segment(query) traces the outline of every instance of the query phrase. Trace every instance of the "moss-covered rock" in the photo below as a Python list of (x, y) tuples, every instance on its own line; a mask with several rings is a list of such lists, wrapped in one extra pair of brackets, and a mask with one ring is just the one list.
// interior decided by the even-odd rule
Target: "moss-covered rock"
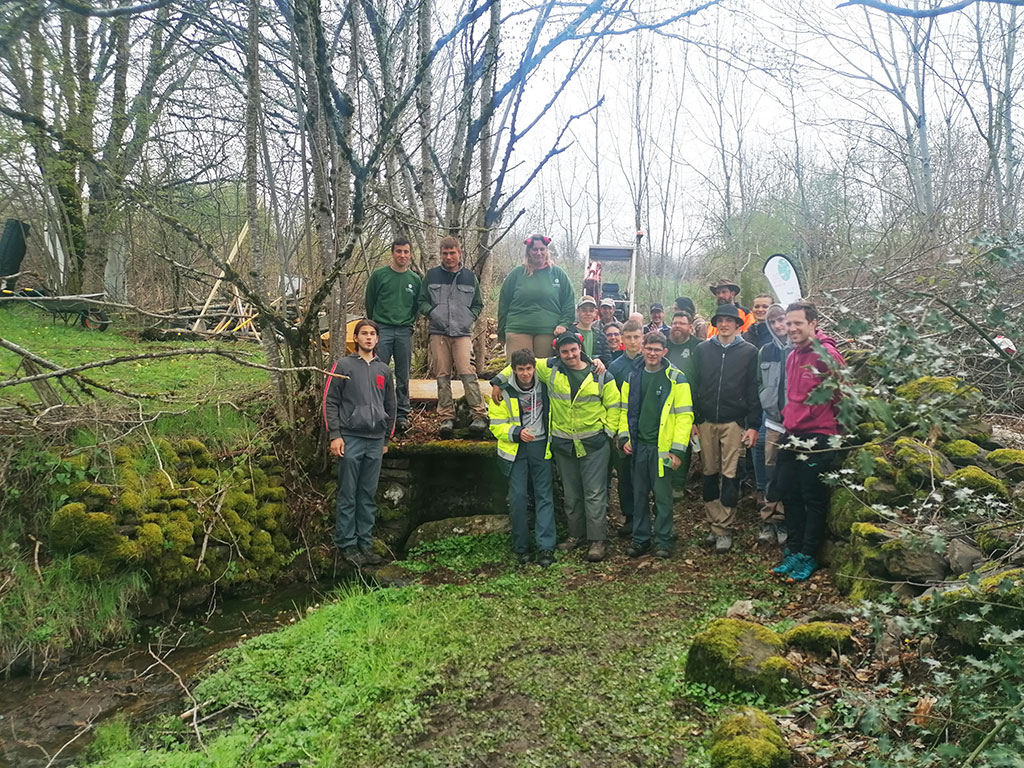
[(968, 460), (977, 458), (982, 452), (981, 446), (969, 440), (964, 439), (960, 439), (940, 445), (941, 452), (954, 461), (958, 459)]
[(778, 634), (758, 624), (737, 619), (720, 619), (711, 623), (705, 630), (694, 637), (687, 660), (685, 673), (688, 680), (713, 686), (721, 691), (750, 690), (763, 694), (770, 701), (783, 701), (799, 683), (799, 674), (795, 667), (781, 655), (786, 645)]
[[(941, 631), (966, 645), (982, 645), (988, 626), (994, 625), (1006, 631), (1018, 630), (1021, 626), (1021, 617), (1024, 613), (1024, 569), (1018, 568), (995, 573), (984, 578), (975, 586), (968, 585), (941, 593), (934, 597), (935, 610), (941, 621)], [(978, 620), (977, 616), (984, 616), (983, 620)]]
[(992, 475), (978, 467), (970, 466), (956, 470), (948, 479), (960, 486), (969, 488), (981, 495), (992, 494), (1003, 499), (1008, 499), (1009, 495), (1006, 485), (1001, 481)]
[(780, 729), (767, 714), (756, 708), (746, 707), (724, 718), (713, 732), (711, 739), (710, 759), (712, 768), (786, 768), (790, 762), (790, 754)]
[(859, 522), (876, 522), (882, 519), (881, 513), (861, 501), (853, 491), (843, 486), (834, 490), (830, 499), (827, 523), (829, 531), (835, 536), (844, 539), (849, 539), (852, 525)]
[(919, 584), (940, 581), (948, 574), (948, 564), (944, 556), (932, 548), (931, 540), (921, 536), (910, 535), (895, 538), (882, 544), (881, 548), (883, 561), (887, 570), (895, 578)]
[(819, 621), (795, 626), (783, 634), (783, 639), (787, 645), (802, 650), (822, 654), (827, 654), (834, 650), (844, 652), (849, 650), (852, 646), (852, 630), (850, 626), (833, 622)]
[(1003, 471), (1004, 475), (1015, 481), (1020, 481), (1024, 480), (1024, 450), (1001, 448), (993, 451), (987, 455), (986, 460), (994, 467)]
[(830, 565), (838, 589), (855, 601), (876, 598), (888, 593), (891, 577), (885, 565), (881, 545), (894, 537), (873, 523), (859, 522), (851, 526), (849, 544), (834, 548)]
[(935, 402), (955, 396), (980, 395), (979, 390), (954, 377), (942, 377), (924, 376), (897, 387), (895, 391), (896, 396), (916, 402)]
[(436, 541), (454, 536), (475, 535), (484, 535), (511, 532), (510, 523), (507, 515), (479, 515), (453, 518), (425, 523), (417, 528), (409, 537), (406, 548), (410, 550), (422, 544)]
[(912, 438), (902, 437), (895, 442), (895, 462), (900, 468), (896, 477), (904, 476), (913, 486), (918, 488), (936, 485), (954, 472), (954, 467), (947, 457), (919, 441)]

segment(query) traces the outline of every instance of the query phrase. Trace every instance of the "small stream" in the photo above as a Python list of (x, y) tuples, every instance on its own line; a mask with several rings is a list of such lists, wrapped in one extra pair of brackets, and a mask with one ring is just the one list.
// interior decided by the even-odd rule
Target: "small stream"
[(167, 712), (183, 713), (191, 705), (177, 677), (188, 684), (215, 654), (247, 638), (286, 626), (302, 617), (308, 607), (320, 602), (338, 584), (324, 582), (286, 586), (264, 596), (224, 601), (211, 615), (180, 618), (177, 625), (149, 627), (160, 632), (159, 640), (100, 651), (45, 673), (41, 678), (26, 677), (0, 681), (0, 768), (40, 768), (72, 765), (92, 739), (92, 729), (106, 719), (119, 713), (139, 722)]

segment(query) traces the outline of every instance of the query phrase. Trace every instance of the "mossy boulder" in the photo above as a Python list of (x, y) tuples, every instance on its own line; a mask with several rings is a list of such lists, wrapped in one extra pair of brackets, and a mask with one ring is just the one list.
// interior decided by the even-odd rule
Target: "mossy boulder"
[(849, 543), (835, 548), (831, 556), (830, 568), (832, 569), (837, 587), (840, 591), (855, 600), (864, 600), (880, 597), (889, 591), (891, 576), (885, 565), (882, 546), (887, 541), (894, 539), (893, 535), (871, 523), (859, 522), (851, 526)]
[(750, 707), (745, 707), (723, 719), (715, 729), (711, 738), (710, 761), (712, 768), (786, 768), (790, 762), (790, 754), (781, 730), (764, 711)]
[(422, 544), (429, 543), (454, 536), (477, 535), (484, 535), (502, 533), (507, 533), (511, 531), (508, 515), (475, 515), (477, 516), (459, 517), (425, 523), (414, 530), (409, 537), (406, 548), (410, 550)]
[(795, 626), (783, 634), (783, 640), (789, 646), (801, 650), (821, 654), (828, 654), (835, 650), (842, 652), (848, 651), (852, 646), (852, 630), (850, 626), (834, 622), (817, 621)]
[(1024, 567), (995, 573), (982, 579), (975, 585), (967, 585), (938, 594), (933, 599), (936, 613), (941, 619), (941, 632), (965, 644), (975, 646), (983, 644), (989, 626), (994, 625), (1006, 631), (1020, 630), (1022, 612), (1024, 612)]
[(943, 554), (935, 551), (930, 540), (921, 536), (910, 535), (893, 539), (884, 543), (881, 547), (883, 562), (890, 574), (897, 579), (919, 584), (940, 581), (948, 574), (948, 564)]
[(972, 460), (980, 457), (982, 453), (982, 449), (978, 444), (966, 439), (961, 439), (940, 445), (940, 450), (955, 463), (959, 460), (966, 461)]
[(915, 487), (920, 488), (936, 485), (954, 472), (955, 468), (948, 458), (938, 451), (915, 439), (904, 437), (898, 439), (895, 444), (895, 462), (900, 468), (896, 477), (904, 477)]
[(1003, 448), (990, 452), (985, 459), (994, 467), (1000, 470), (1008, 477), (1015, 481), (1020, 481), (1024, 480), (1024, 450)]
[(933, 403), (948, 399), (954, 396), (965, 397), (969, 396), (976, 397), (981, 394), (979, 390), (954, 377), (942, 377), (924, 376), (897, 387), (895, 391), (896, 396), (916, 402), (922, 402)]
[(841, 486), (832, 492), (830, 500), (827, 522), (829, 531), (835, 536), (844, 539), (849, 539), (852, 525), (859, 522), (876, 522), (882, 519), (881, 513), (866, 504), (851, 490)]
[(978, 467), (970, 466), (956, 470), (948, 479), (962, 487), (968, 488), (983, 496), (990, 494), (1005, 500), (1009, 500), (1009, 494), (1006, 485), (1001, 481), (989, 473)]
[(739, 619), (720, 619), (714, 621), (703, 631), (694, 637), (686, 663), (685, 674), (689, 681), (710, 685), (724, 692), (735, 690), (750, 690), (761, 694), (771, 701), (783, 701), (790, 695), (793, 688), (799, 685), (799, 673), (791, 662), (782, 657), (785, 647), (782, 637), (764, 626)]

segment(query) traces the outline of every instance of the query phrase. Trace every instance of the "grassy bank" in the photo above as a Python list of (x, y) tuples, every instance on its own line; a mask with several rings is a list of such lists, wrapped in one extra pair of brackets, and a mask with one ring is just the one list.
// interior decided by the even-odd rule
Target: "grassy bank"
[(123, 722), (112, 725), (119, 737), (99, 739), (93, 753), (96, 766), (429, 766), (701, 765), (709, 711), (716, 707), (682, 683), (681, 672), (692, 633), (738, 598), (756, 597), (766, 609), (784, 596), (762, 578), (764, 562), (757, 554), (715, 559), (690, 544), (672, 562), (630, 561), (621, 556), (594, 567), (568, 557), (550, 570), (514, 567), (505, 553), (505, 537), (451, 540), (422, 554), (403, 571), (410, 580), (419, 574), (424, 584), (370, 591), (346, 591), (293, 627), (249, 641), (224, 655), (193, 691), (201, 706), (197, 731), (174, 716), (138, 729), (126, 741)]
[[(105, 333), (86, 329), (79, 326), (52, 322), (49, 315), (36, 308), (22, 304), (0, 306), (0, 336), (51, 362), (67, 367), (123, 356), (137, 355), (186, 347), (203, 349), (222, 348), (256, 362), (264, 361), (259, 345), (241, 342), (231, 345), (213, 341), (156, 343), (138, 340), (138, 329), (117, 317)], [(163, 408), (167, 408), (167, 401), (243, 400), (266, 387), (266, 373), (258, 369), (240, 366), (218, 355), (193, 355), (134, 361), (89, 370), (82, 374), (102, 384), (134, 393), (163, 396)], [(28, 383), (0, 390), (0, 403), (35, 403), (38, 399)], [(19, 355), (0, 348), (0, 372), (4, 378), (12, 377), (21, 362)], [(121, 401), (118, 396), (97, 390), (96, 397), (102, 401)]]

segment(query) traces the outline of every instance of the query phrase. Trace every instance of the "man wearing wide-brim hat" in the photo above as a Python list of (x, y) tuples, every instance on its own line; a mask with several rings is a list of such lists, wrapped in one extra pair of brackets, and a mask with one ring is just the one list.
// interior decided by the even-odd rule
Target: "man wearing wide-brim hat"
[[(756, 320), (750, 310), (735, 301), (742, 290), (735, 282), (719, 279), (712, 282), (709, 286), (710, 291), (715, 297), (718, 305), (733, 304), (738, 309), (741, 320), (740, 334), (745, 332)], [(718, 333), (713, 321), (708, 331), (708, 339)]]
[(701, 374), (693, 395), (695, 419), (700, 441), (703, 473), (703, 498), (711, 531), (706, 543), (714, 545), (716, 553), (723, 554), (731, 549), (735, 523), (735, 509), (739, 499), (738, 463), (744, 446), (750, 449), (756, 442), (762, 415), (757, 378), (757, 348), (739, 336), (743, 320), (737, 307), (729, 302), (717, 306), (710, 322), (718, 333), (696, 347), (696, 365)]

